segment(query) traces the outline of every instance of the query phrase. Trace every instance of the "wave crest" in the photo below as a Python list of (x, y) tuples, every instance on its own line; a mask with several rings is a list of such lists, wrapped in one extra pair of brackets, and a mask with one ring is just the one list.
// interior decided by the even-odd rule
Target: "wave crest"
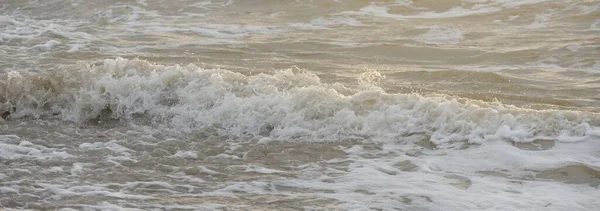
[[(315, 141), (329, 141), (350, 139), (379, 138), (392, 139), (413, 134), (425, 134), (435, 144), (441, 146), (452, 146), (463, 142), (478, 143), (491, 140), (502, 139), (517, 142), (532, 142), (539, 139), (552, 139), (560, 141), (576, 141), (599, 135), (599, 114), (570, 111), (546, 110), (541, 111), (518, 108), (501, 104), (453, 98), (446, 96), (423, 96), (416, 94), (391, 94), (374, 85), (352, 89), (340, 84), (325, 84), (315, 74), (297, 69), (290, 69), (250, 76), (221, 69), (204, 69), (193, 65), (183, 66), (166, 66), (152, 64), (146, 61), (119, 58), (112, 60), (106, 60), (100, 65), (82, 64), (36, 74), (27, 74), (12, 72), (0, 76), (0, 101), (3, 105), (2, 109), (13, 109), (12, 118), (32, 117), (37, 118), (53, 118), (80, 123), (103, 118), (118, 119), (127, 121), (139, 118), (145, 119), (147, 124), (166, 129), (189, 133), (200, 131), (210, 131), (216, 135), (236, 137), (245, 136), (266, 136), (278, 139), (301, 139)], [(373, 72), (366, 72), (361, 81), (372, 78)]]

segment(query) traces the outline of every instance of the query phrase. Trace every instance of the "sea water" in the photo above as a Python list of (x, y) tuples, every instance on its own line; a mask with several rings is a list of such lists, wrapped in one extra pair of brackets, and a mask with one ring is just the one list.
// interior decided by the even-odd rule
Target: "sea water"
[(300, 1), (85, 0), (0, 0), (0, 123), (0, 210), (528, 210), (599, 210), (600, 203), (600, 0), (493, 0)]

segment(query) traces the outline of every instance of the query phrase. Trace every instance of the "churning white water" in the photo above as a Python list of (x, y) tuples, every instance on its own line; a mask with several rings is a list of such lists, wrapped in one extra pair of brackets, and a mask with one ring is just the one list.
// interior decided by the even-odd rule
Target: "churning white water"
[(84, 0), (0, 1), (0, 210), (528, 210), (597, 210), (600, 205), (600, 36), (600, 1), (545, 0), (357, 1), (198, 1), (124, 0), (90, 1)]

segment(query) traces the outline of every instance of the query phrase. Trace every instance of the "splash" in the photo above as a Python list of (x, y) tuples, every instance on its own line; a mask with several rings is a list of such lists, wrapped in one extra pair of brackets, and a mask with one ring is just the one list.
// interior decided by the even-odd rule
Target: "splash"
[(496, 103), (488, 103), (445, 96), (423, 96), (416, 94), (396, 94), (384, 92), (375, 82), (383, 77), (379, 72), (367, 71), (360, 78), (361, 87), (352, 89), (340, 84), (324, 84), (317, 75), (296, 68), (278, 71), (271, 74), (246, 75), (221, 69), (204, 69), (193, 65), (183, 66), (169, 66), (155, 65), (146, 61), (118, 58), (113, 60), (106, 60), (100, 65), (81, 65), (64, 67), (57, 70), (34, 74), (11, 72), (1, 76), (0, 93), (3, 109), (10, 108), (15, 109), (10, 118), (15, 119), (28, 117), (84, 123), (104, 119), (116, 119), (128, 122), (143, 120), (143, 124), (185, 133), (206, 132), (227, 137), (264, 136), (272, 139), (326, 141), (374, 138), (391, 139), (416, 133), (427, 134), (435, 145), (451, 145), (464, 142), (477, 143), (500, 139), (518, 142), (531, 142), (544, 137), (566, 142), (582, 140), (599, 134), (597, 114), (572, 111), (522, 109)]

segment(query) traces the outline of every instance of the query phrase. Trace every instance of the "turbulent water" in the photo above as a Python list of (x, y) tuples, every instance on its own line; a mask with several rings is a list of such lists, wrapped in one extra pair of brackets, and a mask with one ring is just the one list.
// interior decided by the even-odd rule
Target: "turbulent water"
[(380, 1), (350, 0), (243, 1), (141, 0), (0, 0), (0, 157), (0, 209), (9, 210), (433, 210), (598, 210), (600, 203), (600, 0), (412, 0)]

